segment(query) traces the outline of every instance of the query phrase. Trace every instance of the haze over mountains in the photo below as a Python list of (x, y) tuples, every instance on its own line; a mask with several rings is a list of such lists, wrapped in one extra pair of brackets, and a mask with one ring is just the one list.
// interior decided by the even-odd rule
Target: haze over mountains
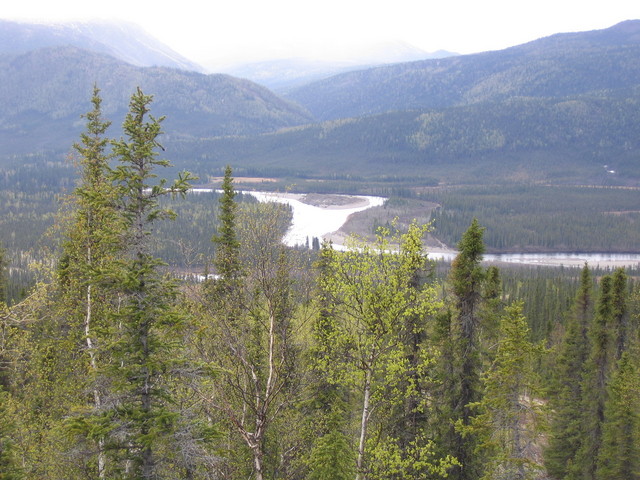
[[(311, 176), (359, 175), (363, 177), (406, 176), (425, 182), (481, 181), (489, 173), (504, 180), (636, 184), (640, 181), (639, 141), (640, 107), (640, 21), (633, 20), (599, 31), (556, 35), (500, 51), (399, 63), (347, 72), (290, 89), (284, 98), (253, 82), (228, 75), (205, 75), (146, 38), (136, 44), (136, 33), (110, 40), (115, 27), (58, 29), (0, 22), (0, 157), (44, 151), (66, 152), (84, 125), (79, 115), (87, 110), (94, 81), (103, 90), (105, 114), (117, 124), (126, 109), (128, 97), (137, 85), (155, 96), (154, 113), (168, 116), (165, 127), (172, 154), (185, 167), (203, 172), (216, 170), (226, 163), (256, 172)], [(164, 61), (166, 66), (140, 66), (155, 62)], [(79, 37), (85, 39), (81, 49), (76, 44)]]

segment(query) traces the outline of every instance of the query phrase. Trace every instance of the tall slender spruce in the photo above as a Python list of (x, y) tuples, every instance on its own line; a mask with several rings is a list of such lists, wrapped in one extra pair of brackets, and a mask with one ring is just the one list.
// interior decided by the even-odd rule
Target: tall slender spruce
[(614, 310), (613, 305), (613, 298), (612, 277), (608, 275), (602, 278), (600, 284), (600, 294), (596, 308), (596, 314), (589, 333), (591, 341), (591, 350), (583, 379), (583, 400), (581, 406), (580, 445), (575, 458), (575, 462), (569, 472), (568, 478), (574, 479), (594, 480), (596, 476), (597, 461), (602, 444), (602, 431), (604, 420), (604, 412), (607, 399), (607, 385), (611, 371), (611, 352), (613, 344), (612, 326)]
[(567, 475), (575, 462), (576, 455), (580, 445), (581, 406), (583, 402), (583, 378), (591, 346), (591, 342), (588, 333), (593, 317), (593, 282), (589, 268), (586, 264), (581, 271), (579, 288), (568, 320), (564, 337), (559, 349), (551, 393), (550, 405), (553, 412), (550, 425), (549, 444), (544, 453), (545, 465), (552, 478), (561, 479)]
[[(485, 249), (483, 241), (483, 229), (475, 218), (458, 243), (459, 253), (453, 261), (449, 278), (455, 301), (455, 316), (452, 326), (454, 387), (450, 397), (452, 417), (451, 425), (457, 424), (463, 429), (469, 425), (475, 413), (473, 405), (480, 400), (481, 394), (480, 378), (481, 366), (479, 343), (478, 339), (480, 312), (485, 272), (480, 263)], [(473, 434), (464, 435), (458, 430), (451, 430), (449, 439), (450, 453), (461, 463), (452, 469), (452, 478), (459, 480), (476, 480), (481, 474), (482, 461), (474, 452), (476, 448), (476, 441)]]
[[(83, 332), (89, 372), (88, 387), (91, 391), (92, 403), (89, 407), (89, 417), (99, 415), (106, 393), (103, 387), (104, 383), (100, 378), (106, 360), (102, 356), (108, 328), (108, 316), (112, 303), (111, 287), (101, 279), (103, 271), (109, 267), (123, 247), (121, 240), (122, 224), (115, 203), (115, 190), (110, 180), (109, 155), (107, 151), (110, 140), (104, 136), (111, 123), (102, 118), (100, 90), (95, 85), (92, 98), (93, 109), (84, 116), (87, 120), (86, 131), (81, 134), (81, 142), (73, 145), (79, 155), (80, 182), (74, 193), (75, 211), (64, 241), (58, 279), (62, 294), (59, 303), (70, 315), (78, 318)], [(98, 478), (105, 478), (106, 470), (105, 435), (93, 434), (97, 445), (96, 473)], [(78, 433), (82, 430), (79, 422), (70, 422)]]
[(122, 126), (126, 137), (114, 143), (114, 154), (120, 163), (112, 174), (121, 200), (120, 208), (126, 230), (125, 235), (128, 251), (115, 275), (122, 299), (120, 308), (113, 318), (120, 327), (117, 340), (111, 345), (114, 358), (112, 373), (114, 387), (119, 397), (119, 404), (113, 413), (121, 426), (126, 432), (122, 446), (127, 452), (126, 478), (137, 479), (159, 478), (158, 458), (154, 450), (172, 430), (175, 417), (166, 403), (171, 396), (166, 379), (170, 373), (178, 346), (172, 333), (181, 324), (174, 308), (176, 289), (174, 284), (164, 278), (159, 269), (162, 262), (150, 254), (149, 235), (153, 221), (172, 216), (171, 212), (161, 209), (158, 202), (160, 197), (171, 194), (185, 194), (189, 186), (190, 174), (182, 174), (169, 187), (164, 179), (154, 182), (156, 168), (169, 166), (169, 161), (157, 159), (162, 118), (155, 118), (148, 113), (152, 97), (145, 94), (138, 88), (131, 98), (129, 111)]

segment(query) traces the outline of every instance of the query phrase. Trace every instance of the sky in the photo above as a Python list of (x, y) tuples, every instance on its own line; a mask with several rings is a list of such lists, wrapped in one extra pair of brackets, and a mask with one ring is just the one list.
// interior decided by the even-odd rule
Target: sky
[(401, 41), (429, 52), (444, 50), (463, 54), (502, 49), (556, 33), (601, 29), (629, 19), (640, 19), (640, 0), (317, 0), (113, 0), (98, 2), (83, 0), (5, 0), (0, 7), (0, 19), (48, 22), (87, 20), (122, 20), (135, 23), (180, 54), (202, 65), (238, 63), (270, 59), (298, 57), (326, 60), (341, 60), (350, 53), (371, 45)]

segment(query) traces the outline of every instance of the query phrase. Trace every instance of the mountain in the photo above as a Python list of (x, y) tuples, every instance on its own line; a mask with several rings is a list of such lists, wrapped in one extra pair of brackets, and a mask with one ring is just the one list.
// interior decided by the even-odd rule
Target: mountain
[(400, 63), (419, 60), (450, 57), (458, 54), (441, 50), (429, 53), (403, 42), (389, 42), (370, 46), (365, 49), (360, 49), (349, 53), (343, 52), (338, 60), (318, 60), (306, 58), (298, 58), (280, 59), (249, 63), (224, 66), (211, 66), (212, 71), (218, 71), (242, 78), (246, 78), (261, 84), (279, 93), (284, 93), (308, 83), (333, 76), (340, 73), (370, 68), (384, 64)]
[(267, 89), (252, 82), (224, 75), (209, 75), (163, 67), (137, 67), (110, 56), (73, 47), (54, 47), (34, 50), (22, 54), (0, 55), (0, 143), (4, 155), (27, 153), (43, 150), (54, 151), (67, 151), (85, 125), (79, 116), (89, 110), (93, 85), (98, 84), (103, 98), (103, 112), (118, 125), (127, 109), (130, 96), (139, 85), (145, 93), (154, 95), (153, 114), (168, 116), (164, 125), (167, 141), (179, 138), (198, 139), (204, 137), (262, 133), (310, 121), (310, 117), (303, 109), (280, 98)]
[(326, 120), (414, 109), (437, 109), (505, 99), (512, 97), (562, 97), (606, 90), (625, 89), (640, 83), (640, 20), (624, 22), (604, 30), (556, 35), (499, 51), (398, 64), (345, 73), (300, 87), (289, 92), (286, 97), (304, 106), (319, 120)]
[(640, 122), (640, 86), (618, 98), (590, 95), (562, 98), (514, 98), (436, 110), (392, 112), (356, 118), (327, 121), (320, 124), (295, 127), (253, 137), (229, 137), (203, 140), (180, 149), (191, 152), (195, 171), (201, 171), (231, 163), (235, 168), (266, 176), (293, 176), (322, 179), (355, 179), (419, 185), (439, 184), (492, 184), (506, 182), (537, 182), (557, 184), (640, 185), (640, 136), (636, 133)]
[(0, 54), (17, 54), (48, 47), (72, 46), (96, 52), (110, 55), (118, 59), (136, 66), (160, 66), (192, 71), (205, 72), (202, 67), (185, 58), (151, 36), (135, 24), (123, 22), (109, 22), (105, 21), (68, 23), (64, 24), (41, 24), (25, 23), (0, 20)]

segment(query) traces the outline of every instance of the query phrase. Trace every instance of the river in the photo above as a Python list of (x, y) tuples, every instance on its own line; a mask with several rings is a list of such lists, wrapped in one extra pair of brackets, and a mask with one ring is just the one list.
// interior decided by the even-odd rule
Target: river
[[(347, 220), (350, 215), (373, 207), (383, 205), (385, 198), (372, 196), (340, 195), (329, 195), (325, 197), (341, 198), (346, 200), (339, 205), (333, 204), (312, 205), (303, 202), (306, 194), (291, 194), (251, 191), (243, 191), (242, 194), (250, 194), (262, 202), (267, 201), (274, 201), (290, 205), (293, 212), (292, 224), (284, 238), (284, 243), (291, 246), (311, 244), (313, 237), (321, 239), (330, 234), (337, 231)], [(592, 267), (637, 267), (640, 263), (640, 254), (578, 253), (510, 253), (506, 254), (487, 254), (483, 256), (486, 261), (492, 261), (530, 265), (553, 266), (581, 266), (587, 263)], [(440, 250), (429, 253), (429, 258), (448, 261), (452, 260), (457, 253), (453, 250)], [(206, 191), (203, 189), (194, 189), (194, 191)], [(335, 247), (342, 248), (341, 244)]]

